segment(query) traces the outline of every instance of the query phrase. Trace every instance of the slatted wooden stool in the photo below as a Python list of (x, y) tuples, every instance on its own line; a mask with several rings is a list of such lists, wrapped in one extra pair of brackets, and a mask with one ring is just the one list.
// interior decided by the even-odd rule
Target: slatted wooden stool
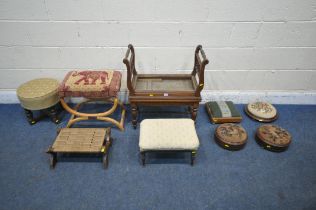
[(196, 131), (194, 121), (191, 119), (146, 119), (141, 122), (140, 127), (140, 135), (139, 144), (142, 163), (145, 166), (145, 158), (147, 152), (190, 152), (191, 156), (191, 165), (193, 165), (199, 145), (199, 140)]
[[(116, 126), (121, 130), (124, 130), (125, 109), (123, 105), (119, 100), (117, 96), (120, 89), (121, 83), (121, 73), (117, 71), (102, 70), (104, 71), (72, 71), (68, 73), (61, 84), (59, 88), (59, 95), (61, 103), (65, 110), (72, 114), (72, 115), (67, 125), (68, 128), (72, 126), (74, 123), (85, 120), (99, 120), (112, 123)], [(92, 102), (94, 101), (104, 101), (109, 102), (114, 104), (110, 109), (100, 113), (85, 113), (78, 111), (84, 103)], [(64, 100), (65, 97), (83, 97), (89, 99), (80, 103), (72, 109)], [(118, 106), (122, 107), (121, 108), (121, 117), (119, 121), (109, 116), (114, 113)]]
[(51, 168), (54, 168), (57, 162), (57, 154), (64, 154), (68, 153), (75, 154), (99, 154), (103, 156), (103, 164), (104, 168), (108, 168), (108, 157), (109, 149), (111, 145), (111, 128), (64, 128), (59, 131), (58, 135), (52, 146), (48, 149), (47, 153), (51, 154), (51, 158), (50, 163)]

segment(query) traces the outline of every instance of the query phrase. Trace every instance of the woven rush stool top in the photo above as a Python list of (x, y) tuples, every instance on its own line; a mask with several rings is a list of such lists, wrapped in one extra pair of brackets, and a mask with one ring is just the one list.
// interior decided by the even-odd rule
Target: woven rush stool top
[(144, 119), (140, 124), (140, 135), (139, 146), (141, 151), (156, 150), (197, 150), (199, 146), (199, 140), (195, 128), (194, 121), (190, 119)]
[(92, 71), (86, 70), (88, 71), (72, 71), (68, 73), (61, 84), (59, 88), (59, 97), (77, 97), (94, 98), (98, 98), (115, 97), (120, 89), (121, 83), (121, 73), (118, 71), (103, 70), (97, 71)]
[(86, 153), (93, 152), (91, 153), (100, 152), (101, 150), (105, 140), (106, 130), (106, 128), (63, 128), (60, 132), (51, 148), (52, 152), (81, 152)]
[(38, 78), (40, 79), (35, 79), (27, 82), (18, 87), (17, 91), (17, 95), (20, 101), (22, 107), (23, 107), (30, 110), (38, 110), (47, 108), (52, 106), (59, 102), (58, 91), (59, 82), (57, 80), (49, 78)]

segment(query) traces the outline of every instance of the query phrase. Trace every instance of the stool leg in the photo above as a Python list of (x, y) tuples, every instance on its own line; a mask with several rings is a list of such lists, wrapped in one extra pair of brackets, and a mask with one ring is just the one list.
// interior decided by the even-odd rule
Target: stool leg
[(191, 106), (188, 106), (188, 110), (189, 114), (192, 114)]
[(48, 114), (53, 122), (56, 124), (60, 123), (60, 119), (58, 117), (57, 110), (57, 106), (55, 105), (49, 109), (49, 113)]
[(193, 104), (195, 105), (191, 106), (191, 119), (195, 121), (197, 116), (198, 106), (200, 104)]
[(106, 152), (103, 156), (103, 160), (101, 161), (103, 161), (103, 165), (104, 169), (107, 169), (108, 167), (109, 160), (108, 159), (108, 155)]
[(27, 119), (30, 125), (34, 125), (36, 122), (37, 121), (33, 118), (33, 114), (31, 110), (25, 109), (24, 109)]
[(104, 169), (107, 169), (108, 168), (109, 160), (109, 150), (111, 146), (112, 142), (111, 135), (111, 129), (109, 128), (107, 128), (105, 139), (106, 143), (105, 141), (105, 147), (104, 145), (102, 149), (103, 155), (103, 161), (102, 159), (103, 163)]
[(141, 157), (142, 165), (145, 166), (145, 161), (146, 153), (144, 152), (142, 152), (140, 153)]
[(50, 164), (50, 168), (53, 169), (54, 169), (57, 162), (57, 154), (53, 152), (52, 154), (51, 152)]
[(62, 106), (60, 102), (58, 102), (55, 106), (57, 107), (57, 111), (58, 110), (61, 112), (65, 110), (63, 106)]
[(138, 109), (138, 108), (136, 104), (131, 104), (132, 119), (132, 123), (135, 130), (137, 126), (137, 124)]
[(196, 151), (191, 151), (191, 166), (193, 166), (195, 161), (196, 153)]

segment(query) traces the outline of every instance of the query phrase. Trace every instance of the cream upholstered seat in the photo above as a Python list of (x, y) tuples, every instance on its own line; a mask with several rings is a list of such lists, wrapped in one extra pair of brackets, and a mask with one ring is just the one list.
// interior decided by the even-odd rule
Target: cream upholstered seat
[(199, 141), (198, 137), (196, 133), (194, 122), (192, 119), (146, 119), (141, 122), (140, 127), (140, 135), (139, 146), (141, 152), (145, 151), (156, 150), (189, 150), (194, 151), (198, 149), (199, 145)]

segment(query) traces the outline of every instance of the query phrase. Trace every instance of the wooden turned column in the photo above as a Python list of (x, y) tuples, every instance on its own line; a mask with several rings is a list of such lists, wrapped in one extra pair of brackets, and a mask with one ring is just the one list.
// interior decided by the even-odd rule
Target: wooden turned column
[(134, 128), (135, 130), (137, 126), (138, 109), (138, 108), (136, 104), (131, 104), (132, 119), (132, 124)]
[(140, 154), (141, 158), (142, 166), (145, 166), (145, 162), (146, 154), (145, 152), (141, 152)]
[(198, 109), (199, 104), (197, 104), (199, 103), (195, 104), (191, 106), (190, 105), (191, 115), (191, 119), (195, 121), (196, 121), (196, 120)]
[(196, 153), (196, 151), (191, 151), (191, 166), (193, 166), (195, 161)]
[(33, 114), (31, 110), (25, 109), (24, 108), (25, 114), (30, 125), (34, 125), (36, 122), (37, 121), (33, 118)]
[(58, 118), (57, 105), (55, 105), (48, 110), (48, 114), (52, 121), (56, 124), (60, 123), (60, 119)]

